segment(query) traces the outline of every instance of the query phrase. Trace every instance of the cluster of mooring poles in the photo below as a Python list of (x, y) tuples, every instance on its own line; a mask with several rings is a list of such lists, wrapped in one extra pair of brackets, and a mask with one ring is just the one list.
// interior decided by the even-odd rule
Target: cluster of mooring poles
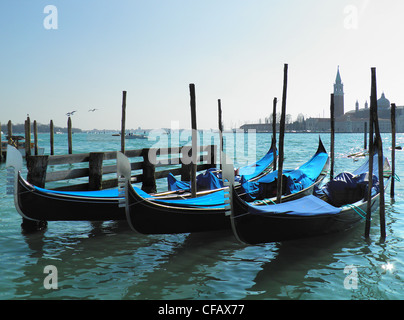
[[(378, 174), (379, 187), (380, 191), (379, 198), (380, 233), (382, 242), (386, 237), (385, 208), (385, 201), (384, 172), (384, 165), (383, 148), (378, 118), (377, 105), (377, 93), (376, 72), (376, 68), (371, 68), (371, 98), (369, 118), (369, 181), (367, 198), (368, 200), (367, 205), (365, 231), (365, 238), (369, 239), (370, 235), (371, 217), (371, 208), (372, 204), (371, 199), (371, 195), (373, 184), (373, 174)], [(390, 193), (391, 199), (394, 199), (395, 161), (396, 137), (395, 120), (395, 114), (396, 106), (393, 102), (391, 106), (392, 150), (392, 175)], [(330, 179), (332, 179), (334, 174), (334, 118), (334, 98), (332, 93), (330, 106), (331, 118), (331, 158)], [(378, 156), (378, 173), (373, 173), (373, 155), (377, 152)], [(367, 149), (367, 132), (368, 134), (367, 124), (365, 121), (364, 130), (364, 149)]]
[[(379, 199), (380, 230), (381, 240), (384, 241), (386, 237), (385, 208), (385, 202), (384, 173), (384, 164), (382, 140), (379, 126), (377, 108), (377, 95), (376, 72), (376, 68), (371, 68), (371, 99), (369, 125), (369, 182), (367, 200), (368, 198), (365, 231), (365, 238), (369, 239), (370, 233), (371, 211), (371, 192), (373, 185), (373, 156), (375, 153), (375, 147), (378, 154), (378, 176), (380, 192)], [(282, 104), (282, 109), (280, 123), (279, 146), (279, 159), (278, 170), (277, 193), (277, 201), (281, 204), (282, 177), (284, 154), (284, 136), (286, 108), (287, 86), (288, 65), (284, 64), (284, 74)], [(334, 94), (331, 94), (330, 105), (331, 145), (330, 156), (331, 160), (330, 171), (330, 179), (334, 179), (334, 171), (335, 153), (334, 149), (335, 141), (335, 126), (334, 103)], [(391, 106), (392, 147), (392, 173), (390, 196), (394, 200), (395, 160), (396, 139), (395, 118), (395, 114), (396, 106), (393, 102)], [(275, 98), (273, 102), (273, 139), (276, 139), (276, 109), (277, 99)], [(367, 126), (365, 121), (365, 150), (367, 147)]]

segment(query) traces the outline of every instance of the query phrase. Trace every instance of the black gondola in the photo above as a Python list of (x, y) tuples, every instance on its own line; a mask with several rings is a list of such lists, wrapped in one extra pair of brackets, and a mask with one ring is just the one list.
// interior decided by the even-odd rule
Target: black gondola
[[(315, 236), (344, 231), (353, 227), (366, 218), (367, 199), (367, 176), (369, 169), (369, 161), (354, 171), (352, 175), (344, 173), (336, 177), (319, 190), (325, 192), (320, 200), (320, 195), (310, 195), (290, 202), (259, 207), (251, 205), (241, 199), (233, 189), (232, 196), (232, 211), (231, 218), (234, 235), (241, 243), (254, 244), (283, 241)], [(385, 157), (384, 166), (384, 171), (387, 175), (385, 186), (387, 186), (391, 178), (390, 164)], [(371, 209), (376, 210), (380, 193), (376, 190), (372, 192)], [(377, 153), (374, 157), (374, 172), (378, 172)], [(334, 185), (339, 185), (339, 189), (333, 189)], [(377, 178), (374, 174), (373, 181), (377, 182)]]

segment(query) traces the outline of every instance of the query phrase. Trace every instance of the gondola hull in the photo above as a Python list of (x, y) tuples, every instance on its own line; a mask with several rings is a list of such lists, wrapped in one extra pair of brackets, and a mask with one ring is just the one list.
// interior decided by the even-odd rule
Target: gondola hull
[[(367, 202), (362, 202), (354, 207), (346, 207), (340, 213), (332, 215), (308, 216), (298, 216), (292, 217), (285, 214), (277, 214), (264, 216), (258, 215), (248, 214), (248, 209), (240, 202), (234, 205), (235, 214), (234, 223), (234, 230), (237, 238), (242, 242), (248, 244), (255, 244), (293, 240), (318, 236), (345, 231), (350, 229), (365, 220), (362, 211), (366, 211)], [(372, 199), (371, 206), (371, 211), (377, 209), (379, 194)], [(234, 201), (240, 201), (234, 194)]]
[[(363, 179), (368, 179), (369, 161), (356, 170), (345, 186), (340, 185), (343, 189), (333, 189), (337, 192), (333, 195), (327, 191), (333, 199), (326, 201), (314, 195), (310, 195), (291, 202), (271, 205), (257, 209), (246, 202), (232, 189), (232, 205), (231, 222), (234, 235), (241, 243), (254, 244), (283, 241), (318, 236), (344, 231), (352, 228), (366, 219), (366, 215), (368, 203), (366, 199), (367, 193)], [(383, 171), (387, 173), (387, 178), (384, 178), (385, 190), (391, 181), (391, 169), (386, 157), (383, 164)], [(380, 193), (372, 190), (371, 211), (375, 211), (378, 207)], [(360, 200), (355, 200), (350, 203), (342, 196), (352, 194), (356, 189), (360, 193), (356, 194)], [(342, 200), (341, 205), (335, 206), (331, 204), (335, 200)], [(355, 186), (354, 177), (358, 178), (358, 190)], [(378, 163), (375, 155), (374, 165)], [(333, 197), (339, 193), (339, 199)], [(366, 182), (366, 189), (369, 183)]]
[(145, 234), (172, 234), (223, 230), (231, 228), (230, 220), (226, 213), (226, 208), (210, 208), (178, 207), (156, 203), (151, 200), (145, 199), (139, 196), (135, 191), (130, 183), (126, 184), (126, 194), (127, 204), (126, 206), (127, 220), (132, 229), (138, 233)]
[(16, 207), (20, 214), (25, 218), (30, 220), (45, 221), (97, 221), (120, 220), (126, 220), (125, 207), (119, 208), (119, 199), (124, 199), (122, 198), (82, 197), (72, 194), (66, 193), (62, 194), (43, 191), (29, 184), (18, 173), (17, 196), (17, 200)]

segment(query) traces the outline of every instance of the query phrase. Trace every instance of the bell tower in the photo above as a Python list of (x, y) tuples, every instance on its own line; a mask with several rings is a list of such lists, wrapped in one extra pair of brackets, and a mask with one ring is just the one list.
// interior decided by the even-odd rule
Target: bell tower
[(335, 118), (337, 118), (344, 115), (344, 98), (343, 83), (342, 83), (339, 69), (339, 65), (338, 67), (336, 79), (334, 86), (334, 110)]

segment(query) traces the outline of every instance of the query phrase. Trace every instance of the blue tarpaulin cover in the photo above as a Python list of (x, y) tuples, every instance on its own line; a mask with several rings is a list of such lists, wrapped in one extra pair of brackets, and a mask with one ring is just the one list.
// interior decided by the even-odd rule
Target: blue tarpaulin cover
[[(342, 205), (356, 202), (362, 199), (367, 199), (368, 193), (368, 183), (369, 179), (368, 175), (369, 161), (368, 159), (364, 164), (352, 173), (346, 172), (341, 173), (332, 180), (327, 183), (320, 189), (316, 188), (314, 194), (318, 196), (325, 194), (333, 205), (338, 206), (342, 206)], [(378, 159), (376, 155), (374, 158), (372, 186), (372, 196), (376, 195), (379, 191), (379, 180), (377, 176), (378, 172)]]
[(338, 214), (341, 210), (341, 208), (337, 208), (316, 197), (311, 195), (292, 201), (274, 205), (263, 205), (259, 206), (249, 205), (249, 213), (254, 214), (264, 215), (283, 214), (299, 216), (306, 216), (327, 215)]
[(255, 163), (253, 164), (242, 167), (239, 168), (239, 170), (238, 174), (246, 180), (249, 180), (261, 174), (268, 166), (268, 165), (272, 163), (274, 159), (274, 154), (271, 149), (265, 156)]
[[(328, 159), (328, 154), (325, 152), (318, 152), (310, 160), (295, 170), (283, 170), (283, 175), (286, 182), (286, 188), (285, 193), (286, 195), (298, 192), (308, 187), (313, 184), (321, 173)], [(241, 178), (241, 183), (243, 190), (246, 195), (248, 200), (260, 199), (269, 197), (267, 191), (267, 185), (276, 182), (278, 175), (278, 169), (256, 181), (251, 182)], [(277, 187), (274, 184), (275, 192)]]
[[(219, 189), (223, 187), (223, 183), (221, 179), (221, 175), (216, 168), (211, 168), (200, 174), (196, 178), (197, 186), (198, 190), (210, 190)], [(168, 189), (169, 191), (180, 190), (190, 190), (190, 182), (184, 181), (179, 180), (175, 178), (175, 176), (170, 173), (167, 175)]]
[[(351, 204), (362, 199), (367, 195), (369, 159), (364, 164), (352, 173), (344, 172), (335, 177), (322, 188), (320, 193), (315, 193), (319, 196), (322, 192), (332, 198), (333, 202), (338, 203), (333, 205), (322, 200), (315, 195), (311, 195), (292, 201), (274, 205), (262, 205), (258, 206), (247, 203), (249, 209), (248, 210), (250, 214), (268, 215), (279, 214), (284, 214), (292, 216), (306, 216), (331, 215), (339, 213), (342, 209), (341, 207), (346, 204)], [(373, 181), (372, 196), (379, 192), (379, 185), (377, 176), (373, 175)], [(377, 155), (374, 155), (374, 163), (373, 172), (378, 172), (378, 162)], [(362, 192), (359, 199), (354, 199), (356, 196), (353, 190), (358, 189)], [(338, 195), (343, 197), (335, 199)]]
[[(42, 192), (44, 192), (50, 194), (68, 195), (80, 197), (103, 198), (120, 198), (118, 188), (101, 190), (91, 191), (60, 191), (48, 189), (44, 189), (36, 186), (32, 186), (36, 189)], [(137, 193), (144, 198), (154, 198), (151, 195), (134, 186), (133, 186)]]
[[(274, 154), (271, 148), (263, 158), (253, 164), (238, 168), (238, 174), (235, 178), (235, 181), (241, 181), (243, 178), (245, 182), (258, 176), (273, 162), (274, 158)], [(221, 173), (217, 171), (219, 169), (214, 168), (208, 169), (205, 173), (199, 174), (196, 179), (198, 189), (205, 190), (212, 190), (223, 187), (223, 183), (221, 180)], [(182, 181), (175, 178), (170, 172), (167, 178), (168, 186), (168, 191), (183, 190), (190, 190), (190, 182), (186, 181)]]
[(155, 199), (148, 199), (154, 202), (168, 205), (173, 206), (185, 207), (194, 208), (225, 208), (226, 204), (224, 202), (225, 198), (224, 195), (225, 195), (223, 190), (219, 190), (209, 194), (202, 196), (194, 198), (190, 198), (174, 200), (166, 200), (154, 198)]

